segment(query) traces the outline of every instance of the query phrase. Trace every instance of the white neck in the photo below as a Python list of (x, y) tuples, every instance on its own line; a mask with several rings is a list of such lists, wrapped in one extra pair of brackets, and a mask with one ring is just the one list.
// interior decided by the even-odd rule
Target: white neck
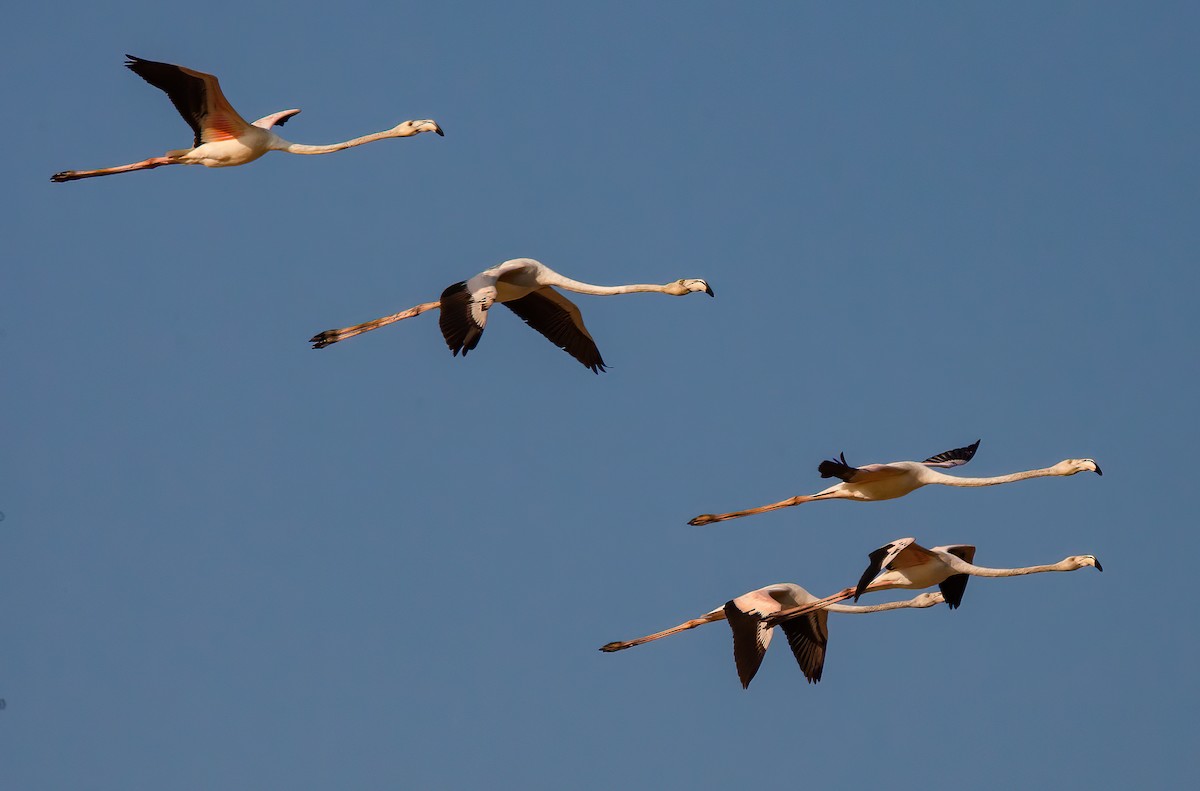
[(545, 278), (553, 281), (551, 284), (573, 292), (599, 296), (651, 292), (666, 293), (674, 295), (681, 295), (689, 292), (677, 282), (663, 285), (647, 284), (636, 284), (613, 286), (600, 286), (577, 281), (555, 273), (553, 277)]
[(392, 129), (351, 139), (343, 142), (326, 145), (308, 145), (289, 142), (276, 134), (273, 149), (295, 154), (311, 155), (331, 153), (383, 139), (410, 136), (401, 130)]
[(1057, 471), (1053, 468), (1045, 468), (1016, 472), (1005, 475), (990, 477), (961, 477), (948, 475), (926, 468), (926, 474), (922, 476), (926, 483), (960, 487), (978, 487), (995, 485), (1028, 479), (1041, 477), (1060, 476), (1067, 473)]
[(999, 569), (976, 566), (954, 558), (957, 562), (948, 564), (956, 571), (982, 577), (1011, 577), (1046, 572), (1061, 572), (1077, 570), (1079, 567), (1069, 563), (1069, 558), (1054, 564), (1004, 569)]

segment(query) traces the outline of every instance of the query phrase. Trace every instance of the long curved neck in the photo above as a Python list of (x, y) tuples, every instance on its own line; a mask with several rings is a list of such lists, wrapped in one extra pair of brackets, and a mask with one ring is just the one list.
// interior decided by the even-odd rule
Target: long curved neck
[(861, 614), (878, 612), (898, 609), (918, 607), (917, 598), (903, 601), (883, 603), (875, 605), (853, 605), (831, 604), (824, 608), (833, 612), (856, 614)]
[(383, 139), (406, 136), (393, 129), (355, 138), (343, 142), (326, 145), (309, 145), (293, 143), (276, 136), (279, 144), (275, 147), (279, 150), (294, 154), (313, 155), (330, 153)]
[(556, 273), (552, 284), (573, 292), (599, 296), (649, 292), (672, 293), (672, 288), (679, 284), (675, 283), (662, 285), (648, 284), (636, 284), (612, 286), (602, 286), (586, 283), (561, 276)]
[(990, 477), (961, 477), (948, 475), (931, 470), (926, 471), (932, 474), (924, 476), (928, 483), (960, 487), (978, 487), (995, 485), (1034, 478), (1056, 476), (1062, 474), (1051, 468), (1038, 469), (1016, 472), (1005, 475)]
[(972, 564), (961, 563), (961, 570), (959, 562), (951, 565), (953, 569), (976, 576), (987, 577), (1011, 577), (1046, 572), (1074, 571), (1078, 568), (1065, 560), (1054, 564), (1005, 569), (999, 569), (976, 566)]

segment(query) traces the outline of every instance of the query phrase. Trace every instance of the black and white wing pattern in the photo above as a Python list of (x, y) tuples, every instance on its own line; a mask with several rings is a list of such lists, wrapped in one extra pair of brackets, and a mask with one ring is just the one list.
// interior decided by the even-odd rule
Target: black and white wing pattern
[(280, 111), (258, 119), (251, 125), (264, 129), (270, 129), (274, 126), (284, 126), (291, 117), (301, 112), (300, 109), (291, 109)]
[[(456, 357), (460, 352), (465, 357), (468, 352), (476, 348), (486, 325), (487, 311), (492, 299), (480, 299), (478, 294), (473, 297), (465, 281), (446, 287), (440, 298), (439, 327), (449, 348)], [(494, 296), (494, 286), (490, 290)]]
[(225, 98), (215, 76), (176, 65), (152, 61), (127, 55), (126, 67), (150, 84), (165, 92), (182, 117), (193, 130), (195, 148), (206, 142), (234, 139), (247, 124)]
[(821, 462), (818, 466), (818, 471), (822, 478), (835, 477), (847, 483), (866, 483), (904, 474), (904, 468), (883, 464), (870, 464), (859, 467), (848, 465), (842, 452), (837, 459), (828, 459)]
[(571, 301), (550, 287), (545, 286), (519, 299), (502, 303), (516, 314), (529, 326), (544, 336), (552, 343), (565, 351), (596, 374), (605, 371), (605, 364), (594, 341), (584, 325), (580, 311)]
[(779, 624), (787, 639), (792, 652), (808, 682), (814, 684), (820, 681), (822, 675), (828, 636), (827, 624), (828, 610), (820, 609), (790, 620), (783, 621)]
[(885, 569), (889, 569), (902, 553), (915, 545), (915, 537), (906, 537), (891, 542), (875, 550), (869, 554), (869, 564), (860, 579), (855, 591), (854, 600), (857, 601), (871, 582)]
[(818, 466), (820, 477), (825, 478), (835, 477), (845, 482), (849, 482), (859, 470), (848, 464), (844, 457), (843, 451), (838, 458), (823, 460)]
[(756, 612), (745, 612), (738, 607), (732, 599), (724, 605), (725, 615), (733, 634), (735, 664), (743, 689), (747, 688), (759, 669), (771, 640), (772, 630), (763, 623), (762, 616)]
[(951, 468), (963, 465), (971, 461), (979, 446), (980, 440), (970, 445), (940, 453), (921, 462), (926, 466), (942, 468)]
[[(949, 577), (938, 585), (949, 608), (956, 609), (961, 603), (970, 574), (956, 574)], [(934, 551), (942, 551), (955, 556), (968, 563), (973, 563), (976, 547), (969, 545), (946, 545), (948, 546), (935, 547)]]

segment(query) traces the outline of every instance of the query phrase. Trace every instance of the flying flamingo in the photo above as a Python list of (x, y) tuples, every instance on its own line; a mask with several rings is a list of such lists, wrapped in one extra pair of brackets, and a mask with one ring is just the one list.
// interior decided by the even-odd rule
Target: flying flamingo
[(147, 82), (165, 92), (195, 134), (192, 149), (168, 151), (165, 155), (122, 166), (92, 170), (59, 172), (50, 178), (54, 183), (178, 164), (201, 164), (210, 168), (234, 166), (249, 163), (274, 150), (297, 154), (325, 154), (387, 138), (406, 137), (430, 131), (443, 135), (442, 129), (432, 120), (406, 121), (389, 130), (333, 144), (316, 146), (291, 143), (271, 131), (272, 126), (283, 126), (299, 109), (284, 110), (264, 117), (249, 124), (237, 113), (224, 96), (215, 76), (175, 65), (145, 60), (126, 54), (128, 68)]
[(432, 309), (440, 308), (439, 325), (447, 345), (454, 355), (464, 355), (476, 348), (486, 325), (488, 311), (494, 303), (503, 303), (534, 329), (595, 373), (605, 371), (605, 364), (576, 306), (553, 287), (590, 295), (613, 295), (646, 292), (655, 292), (678, 296), (700, 291), (714, 296), (712, 288), (703, 279), (682, 279), (664, 285), (642, 284), (614, 286), (598, 286), (566, 278), (533, 259), (519, 258), (506, 261), (469, 279), (446, 287), (438, 301), (423, 303), (405, 311), (349, 327), (329, 330), (316, 335), (308, 341), (318, 349), (394, 322), (413, 317)]
[(928, 549), (916, 544), (913, 537), (897, 539), (870, 553), (868, 566), (856, 587), (847, 588), (826, 598), (804, 603), (764, 616), (767, 627), (788, 622), (790, 618), (803, 616), (814, 610), (853, 597), (856, 602), (863, 593), (894, 589), (917, 590), (937, 585), (949, 607), (953, 610), (960, 605), (969, 577), (1010, 577), (1046, 572), (1066, 572), (1092, 566), (1102, 572), (1102, 566), (1094, 555), (1070, 556), (1054, 564), (1014, 568), (990, 568), (973, 565), (975, 547), (968, 545), (949, 545)]
[(1093, 459), (1067, 459), (1050, 467), (1017, 472), (1001, 476), (972, 478), (951, 476), (938, 472), (933, 468), (951, 468), (963, 465), (971, 460), (980, 444), (979, 439), (971, 445), (937, 454), (921, 462), (903, 461), (854, 467), (847, 464), (843, 453), (839, 458), (822, 461), (817, 468), (822, 478), (838, 477), (841, 482), (812, 495), (801, 495), (759, 507), (721, 514), (704, 514), (691, 519), (688, 524), (698, 526), (816, 501), (841, 499), (862, 502), (885, 500), (898, 498), (926, 485), (935, 484), (958, 487), (982, 487), (1041, 477), (1068, 476), (1088, 470), (1102, 476), (1102, 470)]
[[(733, 634), (735, 663), (743, 688), (747, 688), (757, 672), (772, 638), (773, 629), (764, 622), (765, 617), (782, 611), (796, 609), (818, 600), (801, 586), (791, 583), (778, 583), (746, 593), (699, 617), (667, 630), (625, 642), (610, 642), (599, 650), (612, 653), (719, 620), (728, 620)], [(828, 638), (827, 617), (828, 611), (863, 614), (905, 608), (926, 608), (944, 602), (942, 593), (924, 593), (911, 600), (866, 606), (832, 604), (780, 623), (798, 664), (809, 683), (817, 683), (821, 680)]]

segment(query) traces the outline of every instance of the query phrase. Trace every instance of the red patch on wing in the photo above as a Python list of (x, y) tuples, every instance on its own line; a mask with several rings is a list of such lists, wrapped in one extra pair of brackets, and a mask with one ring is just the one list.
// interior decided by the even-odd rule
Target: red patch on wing
[(203, 137), (205, 142), (212, 142), (236, 139), (239, 135), (240, 125), (233, 119), (223, 115), (211, 114), (205, 119), (204, 133)]

